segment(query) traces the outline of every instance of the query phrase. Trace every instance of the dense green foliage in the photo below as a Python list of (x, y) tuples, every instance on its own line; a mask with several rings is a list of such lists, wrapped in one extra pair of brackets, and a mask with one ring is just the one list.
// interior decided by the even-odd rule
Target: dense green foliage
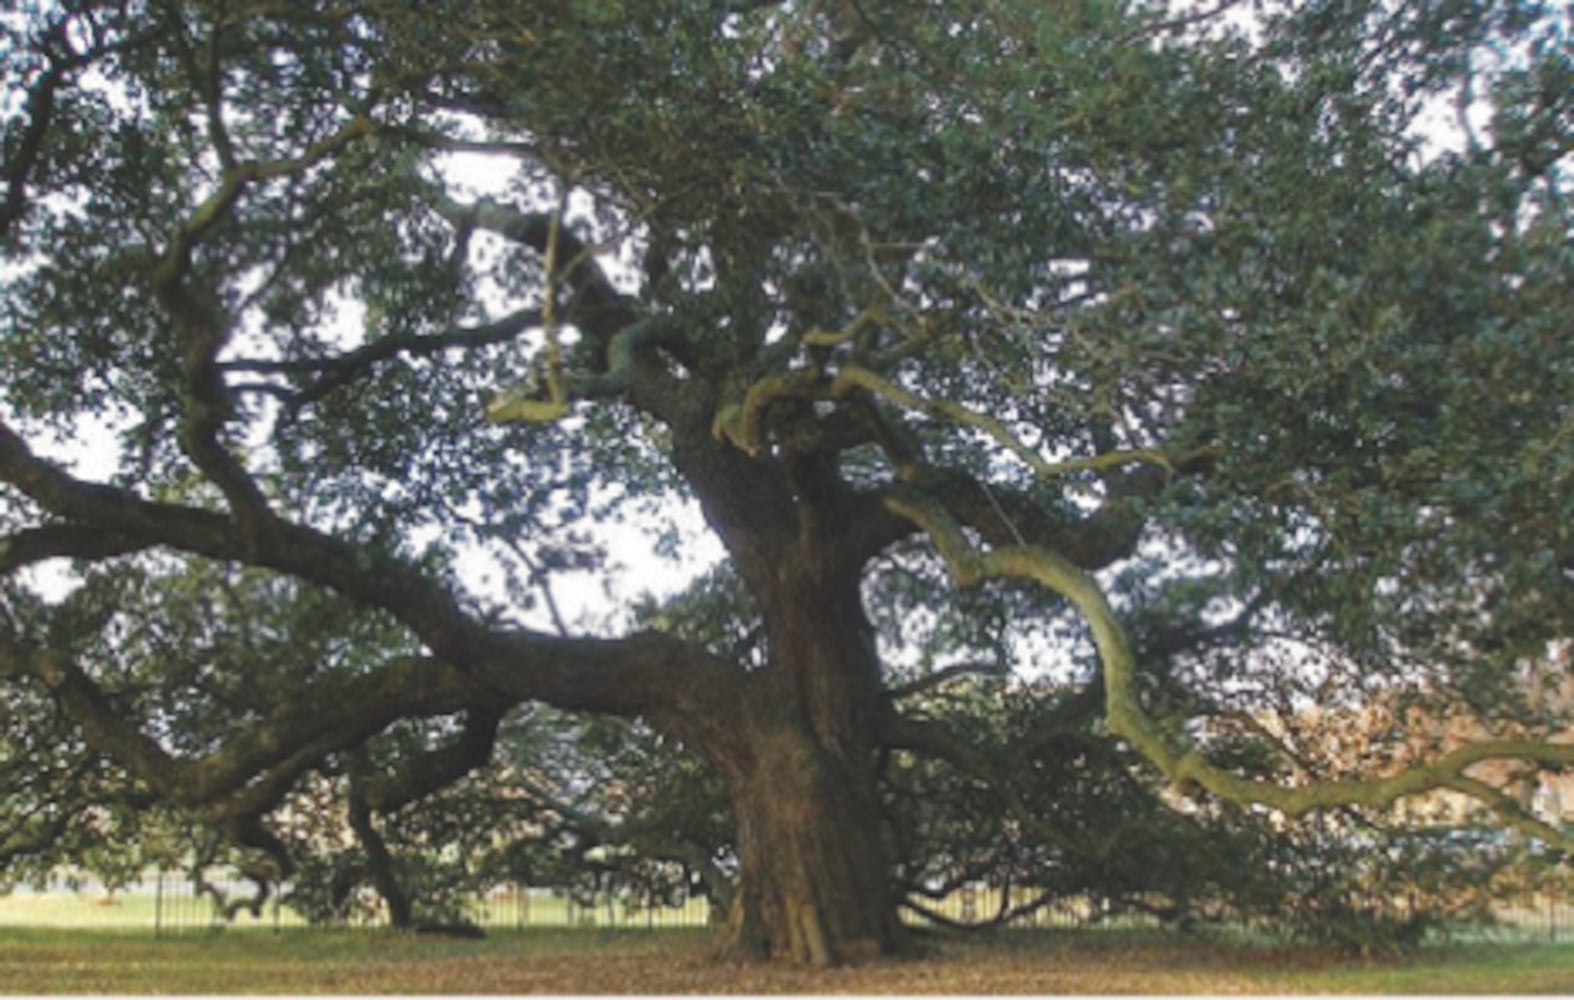
[[(1527, 0), (1238, 4), (1175, 11), (1151, 2), (756, 0), (438, 1), (87, 0), (10, 6), (0, 15), (4, 69), (0, 337), (0, 881), (77, 858), (127, 870), (156, 855), (198, 864), (227, 850), (323, 888), (368, 879), (388, 898), (440, 879), (417, 913), (493, 876), (690, 883), (731, 904), (736, 942), (817, 963), (896, 947), (895, 900), (980, 878), (1182, 912), (1228, 898), (1269, 910), (1342, 863), (1297, 814), (1326, 806), (1352, 829), (1388, 823), (1396, 799), (1447, 789), (1542, 843), (1569, 839), (1526, 805), (1538, 777), (1574, 765), (1565, 672), (1574, 582), (1574, 67), (1568, 11)], [(630, 597), (609, 529), (646, 524), (660, 554), (686, 546), (674, 512), (698, 508), (726, 558), (681, 589)], [(563, 614), (565, 588), (590, 580), (618, 603), (594, 617)], [(837, 872), (835, 860), (893, 883), (889, 900)]]

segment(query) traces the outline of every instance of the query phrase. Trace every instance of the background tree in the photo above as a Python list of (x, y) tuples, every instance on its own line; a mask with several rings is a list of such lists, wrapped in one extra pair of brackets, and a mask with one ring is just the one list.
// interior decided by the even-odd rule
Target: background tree
[[(1469, 768), (1495, 758), (1534, 772), (1574, 762), (1536, 664), (1569, 629), (1570, 543), (1570, 65), (1566, 16), (1538, 3), (1298, 3), (1245, 19), (1143, 3), (571, 2), (293, 4), (119, 0), (10, 13), (0, 26), (6, 68), (3, 492), (7, 610), (0, 659), (8, 699), (77, 739), (8, 830), (4, 853), (22, 851), (82, 794), (144, 796), (200, 813), (236, 843), (288, 857), (268, 817), (313, 770), (353, 765), (345, 780), (429, 794), (487, 759), (506, 708), (526, 702), (632, 719), (705, 759), (727, 792), (738, 867), (726, 937), (735, 948), (825, 964), (899, 947), (896, 840), (878, 778), (896, 750), (980, 769), (950, 725), (903, 708), (887, 599), (901, 552), (927, 552), (925, 601), (980, 609), (931, 586), (940, 567), (1061, 643), (1067, 670), (1093, 665), (1106, 728), (1180, 789), (1296, 815), (1315, 808), (1366, 807), (1444, 786), (1475, 796), (1540, 838), (1562, 836)], [(664, 496), (695, 502), (722, 547), (755, 643), (748, 657), (650, 621), (570, 632), (522, 600), (557, 572), (600, 564), (589, 526), (638, 515)], [(1327, 775), (1266, 738), (1263, 715), (1399, 691), (1476, 714), (1485, 740), (1394, 773)], [(474, 197), (439, 167), (461, 152), (495, 163), (506, 194)], [(509, 601), (458, 571), (472, 545), (495, 552), (513, 582)], [(389, 757), (363, 746), (407, 719), (450, 720)], [(42, 598), (32, 566), (69, 558), (81, 585), (66, 599)], [(101, 427), (119, 442), (114, 467), (92, 473), (68, 447)], [(1422, 116), (1455, 106), (1462, 123), (1455, 149), (1423, 150)], [(997, 654), (1046, 648), (961, 629)], [(232, 606), (182, 579), (238, 587)]]

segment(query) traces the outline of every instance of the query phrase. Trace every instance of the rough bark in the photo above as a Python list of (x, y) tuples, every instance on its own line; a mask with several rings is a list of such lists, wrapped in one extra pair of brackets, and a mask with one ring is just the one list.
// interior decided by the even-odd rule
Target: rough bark
[(890, 886), (888, 858), (872, 796), (872, 768), (862, 762), (840, 760), (820, 746), (806, 728), (775, 712), (770, 718), (751, 718), (738, 735), (744, 747), (730, 762), (729, 785), (735, 817), (740, 868), (722, 946), (735, 955), (769, 957), (822, 967), (899, 951), (904, 940)]
[(899, 952), (905, 941), (890, 880), (891, 867), (876, 787), (875, 714), (880, 707), (877, 663), (858, 594), (857, 574), (849, 567), (813, 557), (813, 546), (805, 543), (777, 562), (773, 585), (761, 597), (770, 645), (770, 664), (753, 683), (721, 742), (706, 749), (728, 783), (736, 826), (739, 873), (722, 946), (733, 954), (776, 958), (819, 967)]

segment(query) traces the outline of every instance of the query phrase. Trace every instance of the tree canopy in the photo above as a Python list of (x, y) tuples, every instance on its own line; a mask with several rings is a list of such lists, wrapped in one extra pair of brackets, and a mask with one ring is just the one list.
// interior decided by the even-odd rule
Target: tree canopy
[[(611, 715), (701, 762), (707, 859), (729, 888), (733, 946), (824, 964), (900, 947), (899, 900), (934, 854), (910, 851), (932, 815), (901, 804), (900, 788), (986, 789), (1011, 818), (1072, 849), (1107, 828), (1054, 805), (1087, 801), (1090, 775), (1147, 775), (1131, 793), (1157, 809), (1165, 793), (1241, 817), (1386, 807), (1440, 789), (1467, 795), (1534, 838), (1568, 844), (1515, 790), (1574, 762), (1564, 664), (1574, 605), (1573, 66), (1567, 10), (1533, 1), (1225, 3), (812, 0), (438, 0), (84, 0), (10, 7), (0, 18), (5, 77), (0, 326), (0, 681), (5, 701), (0, 866), (13, 873), (167, 806), (289, 867), (288, 802), (318, 781), (337, 782), (364, 837), (499, 757), (499, 743), (549, 756), (573, 726), (523, 735), (519, 712)], [(649, 524), (667, 554), (686, 544), (669, 522), (674, 503), (695, 505), (726, 558), (678, 594), (628, 602), (594, 622), (565, 620), (553, 587), (608, 570), (607, 523)], [(1355, 755), (1318, 745), (1306, 720), (1383, 709)], [(525, 752), (497, 780), (526, 781)]]

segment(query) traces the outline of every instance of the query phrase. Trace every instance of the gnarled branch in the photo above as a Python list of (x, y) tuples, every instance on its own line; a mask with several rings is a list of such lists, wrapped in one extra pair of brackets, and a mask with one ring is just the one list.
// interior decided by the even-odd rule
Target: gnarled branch
[(189, 279), (195, 249), (209, 231), (229, 217), (245, 191), (258, 180), (296, 174), (308, 169), (371, 133), (371, 122), (358, 115), (337, 132), (311, 146), (298, 158), (239, 163), (225, 169), (218, 188), (177, 228), (151, 275), (156, 300), (173, 321), (183, 343), (181, 362), (185, 386), (181, 446), (200, 471), (222, 491), (247, 542), (254, 545), (273, 527), (273, 516), (264, 493), (241, 462), (219, 441), (232, 404), (216, 359), (228, 341), (231, 331), (229, 321), (204, 292), (190, 288)]
[(494, 705), (500, 696), (455, 667), (427, 658), (397, 658), (371, 674), (321, 681), (199, 759), (184, 759), (167, 751), (113, 705), (107, 694), (73, 659), (56, 650), (28, 646), (0, 636), (0, 677), (30, 677), (43, 684), (78, 724), (88, 745), (112, 758), (166, 800), (192, 809), (223, 804), (223, 812), (256, 814), (273, 805), (295, 778), (330, 752), (356, 746), (398, 719), (410, 716), (447, 714), (473, 704)]
[(454, 741), (434, 751), (420, 755), (393, 773), (364, 775), (362, 792), (367, 808), (373, 812), (388, 813), (433, 794), (487, 763), (495, 746), (499, 725), (509, 706), (506, 702), (500, 701), (490, 705), (474, 705), (467, 708), (464, 728)]
[[(1532, 740), (1486, 740), (1465, 745), (1434, 760), (1389, 777), (1319, 781), (1293, 786), (1241, 775), (1215, 765), (1187, 739), (1162, 727), (1142, 709), (1135, 686), (1136, 657), (1128, 634), (1094, 580), (1060, 554), (1030, 545), (1003, 546), (984, 553), (974, 547), (948, 512), (933, 499), (911, 491), (891, 497), (890, 506), (926, 530), (959, 586), (970, 587), (991, 579), (1022, 579), (1036, 582), (1070, 600), (1091, 628), (1103, 669), (1106, 692), (1106, 711), (1110, 732), (1124, 739), (1181, 788), (1202, 788), (1230, 802), (1268, 806), (1294, 818), (1314, 810), (1343, 806), (1388, 807), (1401, 798), (1443, 788), (1459, 789), (1500, 808), (1495, 792), (1466, 773), (1471, 766), (1490, 760), (1516, 760), (1553, 770), (1574, 767), (1574, 745)], [(1560, 846), (1568, 841), (1559, 834)]]

